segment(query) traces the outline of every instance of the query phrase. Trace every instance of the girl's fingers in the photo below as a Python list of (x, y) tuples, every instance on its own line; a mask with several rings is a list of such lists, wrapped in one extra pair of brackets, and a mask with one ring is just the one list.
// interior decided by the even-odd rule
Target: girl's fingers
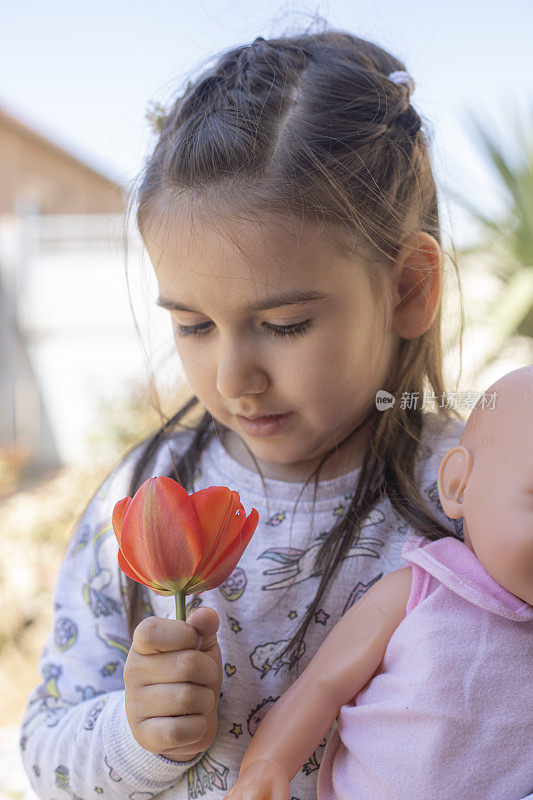
[(151, 752), (165, 755), (165, 751), (174, 750), (181, 747), (185, 748), (198, 742), (205, 736), (207, 725), (205, 718), (201, 715), (193, 715), (174, 717), (154, 717), (146, 719), (135, 728), (139, 737), (138, 741), (143, 747)]
[(189, 683), (170, 683), (145, 686), (138, 691), (137, 696), (130, 704), (130, 712), (139, 725), (151, 718), (161, 718), (165, 717), (176, 718), (188, 715), (206, 715), (216, 706), (216, 699), (214, 691), (207, 687)]
[(150, 658), (149, 670), (144, 666), (141, 685), (188, 682), (208, 686), (215, 686), (219, 680), (219, 667), (214, 659), (205, 653), (195, 650), (177, 652), (153, 654)]
[(201, 646), (202, 638), (196, 629), (185, 621), (169, 619), (153, 616), (144, 619), (138, 624), (133, 633), (132, 647), (139, 655), (150, 655), (163, 652), (197, 649)]
[(196, 629), (199, 635), (203, 638), (199, 648), (205, 652), (215, 646), (217, 642), (217, 632), (220, 624), (220, 620), (218, 614), (214, 609), (207, 607), (200, 607), (193, 610), (187, 617), (187, 623)]

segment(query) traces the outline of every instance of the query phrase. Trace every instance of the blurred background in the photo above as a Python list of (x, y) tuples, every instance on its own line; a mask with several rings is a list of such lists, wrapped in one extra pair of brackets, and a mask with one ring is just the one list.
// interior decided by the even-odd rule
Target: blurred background
[[(449, 388), (477, 396), (499, 376), (533, 361), (533, 78), (530, 66), (532, 7), (530, 0), (512, 0), (505, 4), (475, 0), (430, 5), (412, 0), (334, 0), (312, 4), (206, 0), (192, 4), (177, 0), (77, 2), (20, 0), (3, 4), (0, 34), (0, 602), (0, 798), (34, 798), (17, 759), (18, 724), (30, 689), (40, 681), (36, 663), (51, 623), (53, 586), (64, 550), (77, 518), (103, 478), (128, 447), (160, 424), (154, 397), (159, 396), (165, 414), (178, 407), (185, 392), (167, 313), (155, 306), (156, 283), (137, 233), (125, 217), (126, 202), (154, 136), (148, 117), (155, 104), (167, 105), (212, 54), (255, 38), (300, 32), (319, 14), (330, 25), (378, 42), (405, 62), (417, 85), (411, 101), (423, 118), (439, 188), (445, 252), (445, 313), (446, 371)], [(452, 256), (459, 267), (465, 302), (461, 374), (458, 306)]]

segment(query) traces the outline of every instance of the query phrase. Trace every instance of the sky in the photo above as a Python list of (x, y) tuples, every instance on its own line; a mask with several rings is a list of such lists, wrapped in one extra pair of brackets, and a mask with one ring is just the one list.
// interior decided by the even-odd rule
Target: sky
[(456, 198), (464, 194), (487, 214), (496, 215), (505, 211), (506, 198), (468, 124), (471, 113), (497, 135), (514, 159), (521, 159), (514, 132), (516, 120), (533, 135), (533, 73), (531, 63), (532, 0), (449, 0), (437, 4), (415, 0), (328, 0), (269, 3), (264, 0), (149, 0), (96, 0), (75, 2), (62, 0), (8, 0), (3, 5), (0, 32), (0, 107), (106, 174), (131, 187), (154, 140), (145, 114), (150, 100), (167, 104), (216, 52), (264, 37), (300, 32), (319, 14), (328, 26), (347, 31), (383, 46), (403, 61), (417, 84), (410, 101), (421, 115), (430, 134), (432, 161), (441, 195), (441, 212), (445, 236), (461, 246), (475, 238), (474, 227)]

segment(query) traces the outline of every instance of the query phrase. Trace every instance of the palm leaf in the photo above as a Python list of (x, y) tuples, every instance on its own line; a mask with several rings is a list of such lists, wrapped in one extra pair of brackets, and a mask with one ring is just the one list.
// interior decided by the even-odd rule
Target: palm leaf
[[(466, 121), (478, 143), (484, 156), (507, 196), (507, 210), (500, 218), (492, 218), (475, 205), (464, 195), (456, 195), (458, 201), (476, 222), (480, 223), (486, 235), (480, 243), (464, 249), (460, 253), (472, 253), (489, 250), (497, 255), (501, 263), (500, 276), (504, 283), (500, 296), (491, 312), (491, 342), (481, 357), (481, 366), (486, 366), (498, 355), (506, 340), (515, 334), (524, 321), (530, 317), (533, 307), (533, 145), (532, 126), (522, 126), (515, 115), (514, 134), (516, 143), (517, 161), (516, 165), (500, 143), (492, 125), (480, 122), (473, 114), (466, 116)], [(459, 333), (458, 328), (450, 339), (450, 346), (457, 344)], [(506, 118), (510, 119), (512, 115), (507, 113)]]

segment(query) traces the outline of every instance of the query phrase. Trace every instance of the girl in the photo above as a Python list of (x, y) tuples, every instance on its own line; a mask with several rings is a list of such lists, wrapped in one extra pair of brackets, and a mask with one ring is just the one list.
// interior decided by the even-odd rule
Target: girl
[[(85, 800), (98, 794), (111, 799), (222, 797), (237, 777), (241, 759), (262, 717), (310, 660), (333, 625), (382, 576), (402, 566), (401, 547), (407, 531), (434, 539), (462, 534), (441, 510), (434, 477), (442, 454), (460, 438), (463, 423), (445, 401), (440, 330), (442, 255), (436, 190), (420, 117), (409, 101), (414, 84), (400, 61), (375, 44), (343, 32), (329, 31), (254, 42), (230, 51), (193, 82), (161, 121), (158, 141), (145, 167), (137, 198), (137, 222), (158, 279), (160, 304), (171, 312), (177, 349), (192, 396), (162, 428), (130, 450), (94, 495), (75, 529), (57, 580), (53, 626), (39, 662), (43, 682), (31, 692), (21, 727), (21, 755), (35, 792), (42, 798), (61, 797), (60, 789)], [(258, 509), (260, 523), (237, 568), (221, 587), (191, 598), (188, 622), (174, 620), (174, 598), (160, 596), (120, 574), (111, 519), (114, 504), (155, 474), (172, 476), (190, 491), (221, 484), (238, 491), (245, 510)], [(314, 799), (325, 739), (290, 784), (296, 800)], [(438, 410), (426, 411), (427, 389)], [(194, 424), (188, 414), (200, 410)]]

